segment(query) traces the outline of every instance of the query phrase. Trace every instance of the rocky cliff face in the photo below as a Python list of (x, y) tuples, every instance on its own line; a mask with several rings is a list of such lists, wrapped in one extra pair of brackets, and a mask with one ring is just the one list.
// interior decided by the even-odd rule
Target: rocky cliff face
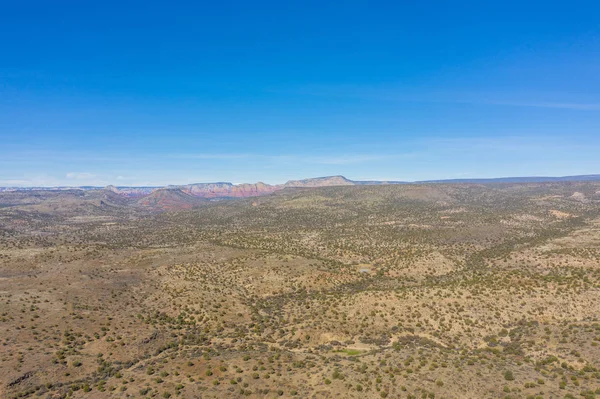
[(289, 181), (282, 186), (286, 187), (317, 187), (334, 186), (338, 186), (355, 185), (355, 182), (345, 178), (344, 176), (328, 176), (326, 177), (312, 178), (300, 180), (293, 180)]
[(128, 197), (142, 197), (148, 195), (158, 188), (156, 187), (117, 187), (113, 185), (105, 186), (105, 190), (107, 190), (120, 195)]
[[(136, 198), (141, 198), (151, 196), (158, 191), (163, 190), (177, 190), (190, 196), (202, 198), (233, 198), (250, 197), (266, 195), (285, 188), (303, 188), (333, 186), (352, 185), (356, 183), (341, 176), (330, 176), (298, 180), (292, 180), (280, 185), (271, 185), (260, 182), (256, 183), (245, 183), (236, 185), (228, 182), (201, 183), (177, 186), (159, 187), (118, 187), (110, 185), (104, 189), (127, 197)], [(165, 195), (162, 191), (157, 195)]]
[(246, 183), (234, 185), (228, 182), (204, 183), (200, 183), (181, 186), (174, 186), (169, 188), (176, 188), (186, 193), (197, 197), (206, 198), (228, 198), (251, 197), (269, 194), (282, 189), (287, 188), (318, 187), (348, 185), (356, 184), (342, 176), (331, 176), (329, 177), (324, 177), (299, 180), (293, 180), (281, 185), (271, 185), (260, 182), (256, 183)]
[(269, 194), (279, 189), (279, 186), (273, 186), (260, 182), (259, 183), (234, 185), (231, 183), (207, 183), (193, 184), (180, 187), (182, 191), (189, 194), (197, 197), (208, 198), (242, 197), (249, 197)]

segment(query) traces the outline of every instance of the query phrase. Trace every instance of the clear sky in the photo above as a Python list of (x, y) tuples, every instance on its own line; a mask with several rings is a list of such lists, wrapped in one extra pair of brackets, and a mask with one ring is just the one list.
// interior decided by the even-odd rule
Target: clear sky
[(596, 1), (293, 1), (36, 1), (4, 1), (0, 11), (0, 186), (62, 185), (157, 185), (215, 181), (280, 183), (290, 179), (338, 174), (354, 179), (422, 180), (447, 178), (591, 174), (600, 173), (600, 2)]

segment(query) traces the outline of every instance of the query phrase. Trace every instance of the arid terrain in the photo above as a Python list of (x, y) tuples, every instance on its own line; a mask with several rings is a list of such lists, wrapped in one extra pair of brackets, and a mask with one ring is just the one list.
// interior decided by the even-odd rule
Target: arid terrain
[(10, 191), (0, 193), (0, 398), (404, 398), (600, 398), (600, 182), (558, 182), (544, 183), (360, 185), (329, 187), (283, 187), (266, 196), (232, 199), (199, 198), (181, 190), (165, 189), (138, 197), (112, 190)]

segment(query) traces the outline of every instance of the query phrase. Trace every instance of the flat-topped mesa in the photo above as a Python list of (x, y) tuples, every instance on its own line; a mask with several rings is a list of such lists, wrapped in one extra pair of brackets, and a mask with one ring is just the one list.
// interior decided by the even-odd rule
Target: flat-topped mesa
[(271, 193), (279, 189), (279, 187), (266, 184), (262, 182), (252, 184), (246, 183), (234, 186), (231, 193), (235, 193), (237, 197), (238, 196), (244, 197), (251, 196), (255, 196), (267, 194)]
[(269, 185), (261, 182), (255, 183), (245, 183), (236, 185), (226, 182), (219, 182), (217, 183), (203, 183), (181, 186), (182, 191), (198, 197), (208, 198), (231, 197), (248, 197), (269, 194), (278, 189), (278, 187)]
[(104, 189), (111, 192), (124, 196), (129, 197), (136, 197), (145, 196), (151, 193), (160, 187), (119, 187), (112, 185), (107, 185)]
[(300, 180), (291, 180), (285, 183), (283, 187), (314, 187), (337, 186), (344, 186), (355, 185), (356, 183), (340, 175), (335, 176), (330, 176), (304, 179)]
[(229, 192), (233, 186), (233, 184), (228, 182), (216, 182), (212, 183), (196, 183), (187, 185), (179, 186), (172, 186), (179, 188), (184, 192), (194, 196), (201, 197), (214, 197), (220, 195), (212, 195), (215, 194), (219, 194)]

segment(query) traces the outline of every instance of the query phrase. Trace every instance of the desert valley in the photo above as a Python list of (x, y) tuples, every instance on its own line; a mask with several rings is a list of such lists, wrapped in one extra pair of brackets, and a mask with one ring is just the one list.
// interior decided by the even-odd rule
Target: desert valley
[(7, 191), (0, 193), (0, 398), (278, 398), (595, 398), (600, 392), (600, 182), (591, 181), (566, 182), (338, 185), (286, 187), (246, 198), (221, 198), (217, 195), (196, 196), (177, 187), (127, 194), (115, 188)]

